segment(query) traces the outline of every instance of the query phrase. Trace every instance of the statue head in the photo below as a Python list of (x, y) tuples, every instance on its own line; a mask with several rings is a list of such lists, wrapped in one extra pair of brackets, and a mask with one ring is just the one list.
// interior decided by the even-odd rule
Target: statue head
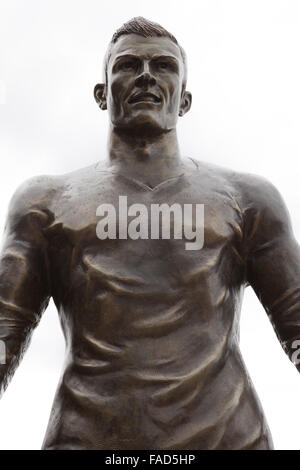
[(106, 54), (104, 62), (103, 83), (96, 85), (94, 91), (96, 101), (102, 110), (108, 110), (111, 124), (115, 129), (132, 134), (145, 132), (150, 135), (157, 133), (168, 132), (176, 127), (178, 116), (183, 116), (191, 107), (191, 93), (186, 91), (187, 71), (186, 55), (183, 49), (178, 43), (175, 37), (161, 26), (138, 16), (126, 23), (114, 33)]

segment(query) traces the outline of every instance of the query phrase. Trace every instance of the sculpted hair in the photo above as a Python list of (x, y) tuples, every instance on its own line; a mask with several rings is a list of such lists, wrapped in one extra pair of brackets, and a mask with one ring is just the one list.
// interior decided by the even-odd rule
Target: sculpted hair
[(187, 78), (187, 62), (186, 55), (184, 50), (179, 44), (176, 38), (168, 31), (160, 25), (156, 23), (146, 19), (142, 17), (135, 17), (130, 20), (121, 26), (113, 35), (108, 47), (104, 60), (104, 79), (107, 84), (107, 70), (109, 61), (111, 54), (111, 50), (113, 46), (122, 35), (136, 34), (142, 36), (146, 38), (151, 37), (166, 37), (176, 44), (180, 50), (184, 66), (184, 77), (183, 82), (185, 86)]

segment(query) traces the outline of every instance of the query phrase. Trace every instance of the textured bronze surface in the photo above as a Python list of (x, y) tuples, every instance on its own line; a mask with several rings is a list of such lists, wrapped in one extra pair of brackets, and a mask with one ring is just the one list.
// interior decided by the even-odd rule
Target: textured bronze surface
[[(65, 367), (56, 394), (43, 449), (271, 449), (272, 440), (260, 403), (248, 375), (239, 350), (239, 318), (244, 287), (252, 286), (265, 309), (286, 352), (291, 358), (293, 340), (299, 338), (300, 278), (300, 249), (293, 236), (289, 216), (281, 197), (273, 185), (261, 177), (239, 173), (181, 156), (176, 137), (177, 118), (189, 110), (192, 96), (185, 89), (186, 74), (183, 52), (173, 38), (149, 32), (154, 26), (142, 19), (135, 19), (126, 28), (134, 27), (134, 34), (130, 30), (115, 38), (108, 53), (107, 82), (96, 86), (95, 97), (102, 110), (108, 109), (111, 120), (107, 160), (61, 176), (40, 176), (26, 182), (17, 190), (10, 204), (0, 265), (0, 339), (4, 340), (7, 348), (7, 364), (0, 364), (1, 386), (4, 390), (29, 341), (30, 336), (52, 296), (57, 307), (67, 346)], [(99, 239), (96, 234), (97, 206), (108, 202), (118, 209), (119, 195), (127, 196), (129, 205), (139, 203), (150, 209), (151, 204), (205, 204), (204, 245), (202, 249), (190, 251), (185, 249), (185, 239)]]

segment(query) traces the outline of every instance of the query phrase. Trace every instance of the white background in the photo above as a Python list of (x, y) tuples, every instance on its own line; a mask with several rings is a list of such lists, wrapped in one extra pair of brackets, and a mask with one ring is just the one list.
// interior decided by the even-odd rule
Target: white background
[[(290, 211), (296, 236), (300, 241), (300, 140), (299, 136), (300, 82), (299, 48), (300, 44), (300, 2), (296, 0), (152, 0), (148, 2), (129, 0), (98, 1), (94, 0), (0, 0), (0, 155), (1, 161), (0, 184), (0, 228), (2, 233), (9, 200), (16, 187), (25, 179), (34, 175), (64, 173), (104, 158), (106, 144), (107, 114), (100, 111), (93, 100), (93, 87), (102, 77), (102, 60), (108, 43), (114, 31), (133, 16), (141, 15), (160, 23), (175, 35), (188, 54), (189, 73), (188, 88), (193, 94), (193, 105), (190, 113), (180, 120), (178, 130), (183, 154), (239, 170), (261, 174), (275, 184), (282, 194)], [(0, 449), (37, 449), (41, 446), (64, 356), (64, 345), (55, 307), (51, 304), (35, 333), (29, 350), (0, 403)], [(252, 291), (247, 288), (242, 312), (241, 341), (243, 355), (265, 411), (277, 449), (300, 449), (300, 376), (283, 352), (265, 313)]]

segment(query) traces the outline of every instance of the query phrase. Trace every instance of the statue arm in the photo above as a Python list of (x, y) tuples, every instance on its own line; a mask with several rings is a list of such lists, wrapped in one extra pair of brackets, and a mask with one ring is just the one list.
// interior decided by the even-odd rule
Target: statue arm
[(256, 294), (266, 311), (281, 344), (290, 359), (294, 362), (296, 350), (300, 345), (300, 248), (294, 236), (289, 214), (281, 195), (273, 185), (261, 178), (248, 188), (247, 206), (245, 212), (245, 218), (244, 231), (246, 251), (246, 274), (248, 283), (252, 286)]
[(2, 394), (28, 346), (33, 329), (37, 326), (41, 316), (49, 301), (50, 295), (50, 289), (48, 272), (47, 245), (43, 233), (43, 228), (46, 224), (49, 214), (40, 208), (39, 187), (33, 179), (22, 185), (16, 192), (11, 201), (5, 227), (0, 258), (0, 394)]

